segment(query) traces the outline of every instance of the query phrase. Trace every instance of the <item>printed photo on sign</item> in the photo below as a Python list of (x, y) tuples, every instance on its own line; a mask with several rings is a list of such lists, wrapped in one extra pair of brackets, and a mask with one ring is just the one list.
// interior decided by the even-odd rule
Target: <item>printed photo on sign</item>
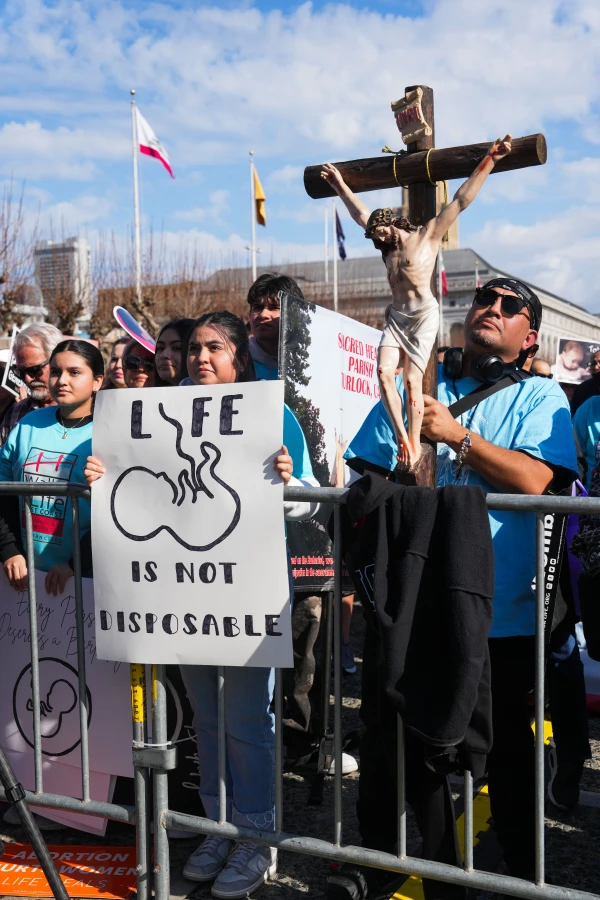
[(165, 389), (102, 392), (97, 399), (92, 453), (103, 461), (106, 474), (92, 486), (92, 531), (98, 652), (101, 658), (140, 663), (287, 666), (291, 663), (289, 588), (283, 514), (283, 483), (273, 470), (274, 458), (281, 452), (283, 423), (283, 384), (256, 382)]
[(568, 338), (558, 338), (557, 345), (556, 363), (550, 368), (555, 379), (560, 382), (574, 384), (579, 384), (591, 377), (589, 366), (593, 354), (600, 350), (600, 343)]

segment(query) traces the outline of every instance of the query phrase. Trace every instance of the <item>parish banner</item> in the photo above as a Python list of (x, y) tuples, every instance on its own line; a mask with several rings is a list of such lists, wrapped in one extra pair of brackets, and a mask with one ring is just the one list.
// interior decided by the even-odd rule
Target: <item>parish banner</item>
[[(280, 374), (286, 385), (286, 402), (294, 411), (303, 429), (309, 448), (314, 474), (321, 486), (343, 487), (357, 476), (346, 466), (343, 457), (344, 451), (380, 397), (377, 369), (377, 352), (381, 334), (378, 330), (325, 308), (284, 295), (282, 299), (282, 320), (280, 328)], [(288, 536), (295, 589), (304, 591), (332, 589), (334, 573), (332, 547), (326, 528), (332, 507), (324, 503), (316, 517), (306, 522), (288, 523)]]

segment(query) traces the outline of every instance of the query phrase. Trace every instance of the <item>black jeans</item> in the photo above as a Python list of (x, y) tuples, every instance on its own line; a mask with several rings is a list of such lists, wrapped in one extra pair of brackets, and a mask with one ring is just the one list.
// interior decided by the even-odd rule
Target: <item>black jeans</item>
[(547, 681), (554, 740), (556, 747), (558, 760), (582, 765), (584, 760), (591, 758), (584, 672), (575, 635), (575, 621), (572, 614), (568, 614), (552, 633), (550, 643), (550, 653), (547, 665)]
[(534, 741), (528, 696), (535, 684), (535, 639), (532, 635), (489, 639), (491, 667), (493, 746), (488, 758), (488, 778), (492, 817), (511, 876), (533, 878), (535, 863), (535, 808)]
[[(359, 789), (357, 811), (363, 846), (389, 853), (394, 852), (397, 839), (396, 765), (397, 751), (397, 712), (380, 687), (380, 647), (378, 635), (367, 618), (367, 623), (363, 663), (361, 717), (366, 729), (361, 741)], [(425, 765), (423, 746), (413, 735), (405, 731), (406, 799), (413, 809), (423, 840), (423, 858), (461, 866), (452, 796), (447, 776), (435, 773)], [(423, 887), (426, 900), (462, 900), (467, 894), (463, 887), (423, 879)]]

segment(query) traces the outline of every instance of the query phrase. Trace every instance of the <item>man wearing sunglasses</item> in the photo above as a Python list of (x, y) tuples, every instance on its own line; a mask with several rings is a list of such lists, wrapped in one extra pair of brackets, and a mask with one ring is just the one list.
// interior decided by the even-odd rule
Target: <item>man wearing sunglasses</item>
[(13, 371), (24, 382), (29, 396), (14, 405), (5, 416), (0, 427), (0, 447), (4, 444), (9, 433), (23, 417), (32, 411), (53, 404), (48, 388), (49, 370), (49, 360), (54, 347), (64, 338), (58, 328), (48, 323), (35, 323), (21, 330), (15, 339), (13, 350), (14, 360)]
[[(426, 395), (422, 433), (437, 445), (437, 485), (479, 485), (484, 492), (539, 495), (563, 489), (577, 477), (577, 460), (568, 404), (561, 387), (551, 379), (520, 376), (518, 371), (537, 342), (543, 313), (539, 299), (528, 287), (515, 279), (494, 278), (477, 291), (465, 321), (465, 348), (454, 356), (455, 365), (439, 365), (438, 400)], [(532, 879), (534, 875), (534, 744), (527, 698), (534, 685), (535, 635), (535, 595), (532, 585), (535, 573), (535, 515), (489, 510), (495, 561), (493, 619), (489, 642), (491, 665), (492, 718), (494, 745), (488, 757), (489, 789), (493, 819), (511, 875)], [(389, 790), (390, 773), (385, 772), (378, 756), (371, 766), (367, 753), (361, 753), (361, 780), (365, 782), (364, 794), (359, 781), (359, 824), (365, 845), (381, 849), (382, 828), (389, 832), (390, 851), (397, 837), (394, 792)], [(396, 468), (397, 445), (393, 428), (381, 402), (373, 409), (344, 455), (353, 469), (391, 477)], [(447, 407), (471, 393), (471, 406), (455, 419)], [(370, 741), (384, 746), (385, 730), (382, 724), (380, 732), (370, 735)], [(492, 393), (487, 387), (502, 380), (505, 386)], [(400, 393), (405, 394), (401, 375), (396, 381)], [(476, 392), (485, 392), (479, 403)]]

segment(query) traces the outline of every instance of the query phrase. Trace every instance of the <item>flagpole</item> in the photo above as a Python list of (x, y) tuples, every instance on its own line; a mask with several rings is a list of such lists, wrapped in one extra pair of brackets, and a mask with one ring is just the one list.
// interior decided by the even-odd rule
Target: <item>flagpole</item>
[(141, 305), (141, 258), (140, 235), (139, 202), (138, 165), (138, 156), (136, 118), (135, 107), (135, 89), (131, 89), (130, 93), (132, 97), (131, 104), (132, 128), (132, 149), (133, 171), (134, 213), (134, 238), (135, 260), (136, 290), (137, 303)]
[(256, 201), (255, 190), (254, 163), (253, 161), (254, 151), (249, 151), (250, 165), (251, 197), (251, 256), (252, 278), (253, 282), (257, 279), (256, 239)]
[(329, 283), (329, 270), (328, 266), (329, 254), (329, 240), (328, 217), (329, 210), (327, 203), (324, 210), (325, 214), (324, 245), (324, 263), (325, 283)]
[(437, 278), (438, 286), (437, 288), (439, 304), (439, 319), (438, 340), (438, 344), (442, 346), (444, 345), (444, 327), (443, 304), (443, 289), (442, 268), (441, 259), (442, 261), (441, 251), (438, 251), (437, 264)]
[(332, 239), (333, 261), (333, 301), (334, 311), (338, 312), (338, 271), (337, 267), (338, 261), (338, 255), (336, 252), (336, 241), (337, 237), (336, 226), (336, 212), (335, 197), (332, 201)]

